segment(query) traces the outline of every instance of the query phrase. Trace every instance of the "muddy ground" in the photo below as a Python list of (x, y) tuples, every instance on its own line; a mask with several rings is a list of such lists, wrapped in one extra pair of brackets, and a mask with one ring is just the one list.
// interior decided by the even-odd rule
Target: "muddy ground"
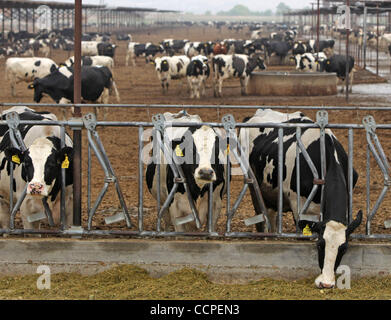
[[(204, 121), (219, 122), (224, 114), (231, 113), (239, 123), (244, 117), (252, 115), (257, 107), (274, 105), (285, 106), (384, 106), (388, 104), (388, 95), (365, 94), (355, 93), (355, 85), (347, 103), (344, 93), (333, 96), (294, 97), (274, 96), (263, 97), (257, 96), (241, 96), (239, 81), (231, 80), (224, 83), (222, 98), (213, 98), (211, 77), (207, 83), (206, 96), (198, 100), (190, 99), (185, 86), (181, 86), (178, 81), (173, 81), (168, 93), (163, 95), (153, 65), (145, 63), (144, 58), (138, 58), (136, 67), (125, 67), (126, 42), (116, 42), (120, 45), (116, 53), (114, 75), (123, 104), (170, 104), (187, 105), (192, 104), (215, 105), (253, 105), (254, 110), (246, 110), (197, 109), (190, 112), (199, 114)], [(128, 207), (135, 207), (138, 203), (138, 171), (137, 167), (138, 147), (137, 128), (105, 128), (98, 131), (121, 185)], [(134, 34), (134, 41), (156, 43), (166, 38), (187, 39), (193, 41), (214, 40), (228, 38), (247, 38), (246, 33), (237, 33), (224, 29), (220, 32), (215, 29), (206, 28), (176, 29), (167, 29), (146, 33), (140, 32)], [(354, 166), (360, 176), (354, 192), (354, 214), (360, 209), (365, 210), (365, 164), (366, 146), (365, 135), (362, 130), (354, 130)], [(389, 123), (391, 119), (390, 111), (329, 111), (329, 122), (338, 123), (361, 123), (364, 116), (371, 114), (378, 123)], [(108, 121), (150, 121), (153, 114), (176, 109), (163, 109), (136, 108), (130, 109), (117, 108), (109, 110)], [(97, 229), (107, 229), (102, 218), (113, 214), (113, 208), (118, 207), (114, 186), (111, 186), (94, 218), (93, 227)], [(22, 83), (17, 86), (17, 97), (12, 97), (8, 84), (4, 81), (0, 91), (0, 102), (33, 102), (33, 91), (27, 89), (27, 83)], [(232, 231), (256, 231), (254, 226), (246, 227), (243, 222), (244, 218), (253, 216), (254, 211), (248, 194), (237, 212), (232, 223)], [(384, 221), (391, 218), (391, 197), (387, 195), (372, 223), (372, 233), (391, 233), (384, 226)], [(146, 210), (144, 218), (144, 230), (156, 230), (156, 204), (150, 195), (144, 182), (144, 206)], [(383, 178), (372, 158), (371, 191), (371, 206), (375, 202), (383, 186)], [(86, 134), (83, 133), (83, 218), (83, 225), (86, 226), (87, 215), (86, 211), (87, 159), (87, 145)], [(104, 174), (94, 156), (93, 160), (92, 197), (96, 198), (103, 184)], [(355, 84), (366, 84), (388, 82), (367, 71), (358, 68), (355, 77)], [(391, 132), (379, 132), (380, 139), (386, 154), (389, 154), (391, 143), (390, 138)], [(290, 213), (284, 213), (283, 232), (294, 232), (293, 220)], [(242, 177), (234, 176), (232, 182), (233, 199), (242, 188)], [(220, 234), (225, 232), (225, 202), (219, 219), (217, 230)], [(347, 149), (347, 130), (333, 130), (337, 137)], [(66, 60), (68, 53), (60, 51), (54, 51), (51, 58), (58, 63)], [(269, 66), (269, 70), (290, 70), (294, 66)], [(110, 225), (110, 228), (122, 229), (126, 228), (125, 222)], [(132, 210), (132, 220), (137, 227), (137, 212)], [(4, 75), (4, 62), (0, 62), (0, 80)], [(316, 111), (305, 111), (306, 115), (314, 119)], [(51, 109), (60, 119), (61, 115), (59, 108)], [(365, 233), (365, 223), (358, 229), (358, 233)], [(53, 102), (48, 98), (43, 98), (42, 103)], [(83, 109), (83, 113), (90, 112), (90, 109)], [(116, 103), (113, 96), (111, 103)], [(137, 230), (134, 226), (131, 230)]]

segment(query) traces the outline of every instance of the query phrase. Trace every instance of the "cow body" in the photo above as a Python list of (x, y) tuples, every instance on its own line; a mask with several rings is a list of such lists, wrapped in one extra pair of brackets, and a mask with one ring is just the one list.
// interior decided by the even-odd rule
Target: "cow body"
[(212, 62), (214, 74), (214, 95), (221, 97), (222, 95), (222, 85), (224, 79), (235, 78), (240, 78), (241, 90), (242, 95), (247, 95), (246, 89), (250, 75), (257, 67), (262, 70), (266, 69), (262, 58), (254, 56), (255, 57), (250, 57), (246, 55), (238, 55), (217, 55), (213, 58)]
[[(298, 221), (301, 227), (309, 224), (319, 235), (318, 245), (319, 263), (322, 273), (315, 282), (318, 287), (332, 287), (335, 283), (334, 271), (338, 266), (346, 248), (348, 236), (361, 221), (361, 213), (351, 225), (347, 226), (348, 198), (348, 157), (342, 146), (330, 130), (326, 128), (325, 135), (326, 169), (323, 214), (323, 221), (318, 223), (311, 223), (307, 221)], [(279, 191), (278, 184), (278, 128), (248, 128), (240, 130), (240, 141), (242, 146), (249, 158), (250, 165), (255, 174), (271, 219), (272, 231), (276, 228), (276, 215)], [(297, 209), (296, 150), (296, 128), (284, 128), (283, 135), (283, 211), (292, 211), (295, 221), (299, 220), (299, 213)], [(299, 112), (288, 114), (267, 109), (265, 110), (259, 109), (255, 115), (245, 122), (250, 123), (313, 123), (313, 121)], [(301, 139), (319, 174), (321, 169), (319, 129), (309, 129), (302, 129)], [(300, 154), (300, 208), (302, 208), (314, 185), (314, 178), (311, 170), (302, 154)], [(305, 214), (319, 215), (320, 210), (321, 192), (319, 187)], [(353, 170), (353, 187), (356, 183), (358, 178), (357, 172)], [(257, 226), (258, 231), (262, 231), (261, 226)]]
[[(102, 56), (98, 55), (96, 56), (82, 56), (81, 58), (81, 62), (82, 66), (104, 66), (110, 69), (110, 70), (113, 74), (114, 64), (114, 59), (108, 56)], [(65, 61), (65, 65), (69, 67), (73, 67), (74, 63), (74, 58), (73, 56), (71, 57)]]
[[(320, 71), (333, 72), (337, 73), (337, 86), (339, 81), (346, 82), (347, 81), (346, 76), (346, 55), (334, 55), (329, 58), (322, 61), (320, 61)], [(354, 59), (351, 55), (348, 58), (348, 66), (349, 88), (349, 92), (352, 92), (353, 81), (354, 71)], [(343, 85), (340, 92), (344, 92), (345, 85)]]
[(184, 55), (179, 56), (156, 58), (154, 62), (157, 75), (162, 87), (163, 93), (167, 93), (171, 79), (181, 79), (186, 77), (187, 66), (189, 65), (190, 59)]
[(17, 58), (8, 58), (6, 62), (5, 73), (6, 77), (6, 81), (10, 82), (12, 96), (15, 96), (15, 90), (14, 88), (17, 83), (24, 82), (31, 82), (38, 78), (42, 78), (46, 76), (52, 72), (56, 67), (57, 69), (57, 64), (52, 60), (48, 58)]
[[(40, 102), (44, 94), (48, 95), (57, 103), (73, 103), (74, 85), (73, 68), (67, 67), (60, 67), (44, 78), (34, 80), (34, 83), (29, 88), (34, 90), (34, 101), (38, 103)], [(114, 91), (118, 102), (120, 101), (118, 92), (110, 70), (106, 67), (97, 67), (83, 66), (81, 70), (81, 94), (83, 102), (100, 103), (108, 104), (109, 96), (110, 91)], [(105, 111), (105, 117), (106, 119), (107, 110)]]
[(208, 59), (204, 56), (200, 55), (192, 58), (189, 64), (188, 64), (186, 73), (190, 89), (190, 99), (195, 97), (199, 99), (201, 95), (203, 96), (205, 95), (206, 81), (210, 74), (210, 68), (208, 64)]
[(108, 56), (113, 58), (115, 53), (116, 45), (115, 45), (108, 43), (96, 41), (82, 41), (81, 44), (82, 51), (82, 55), (87, 56), (95, 56), (99, 55)]
[[(22, 194), (27, 182), (27, 195), (20, 208), (21, 215), (24, 229), (38, 228), (38, 222), (29, 222), (28, 217), (35, 213), (44, 212), (42, 199), (47, 197), (47, 202), (52, 212), (54, 223), (58, 224), (60, 220), (61, 167), (65, 159), (66, 175), (66, 226), (71, 226), (73, 195), (73, 148), (71, 138), (66, 134), (65, 147), (61, 149), (60, 138), (60, 128), (56, 126), (23, 125), (19, 126), (27, 151), (22, 152), (11, 145), (10, 138), (7, 125), (2, 125), (0, 129), (1, 134), (0, 149), (1, 176), (0, 183), (0, 192), (1, 196), (0, 207), (0, 222), (1, 228), (9, 228), (10, 216), (9, 209), (10, 199), (9, 195), (10, 181), (10, 161), (14, 161), (14, 201), (16, 202)], [(51, 121), (57, 120), (56, 116), (48, 112), (36, 112), (31, 109), (23, 107), (14, 107), (3, 112), (2, 119), (4, 121), (6, 113), (13, 111), (19, 113), (20, 120)]]
[(293, 57), (292, 57), (295, 61), (296, 66), (296, 70), (298, 70), (306, 72), (315, 72), (320, 71), (320, 67), (318, 66), (319, 62), (319, 61), (323, 61), (327, 59), (327, 57), (323, 52), (315, 54), (310, 53), (298, 54)]
[[(199, 213), (201, 225), (204, 225), (207, 219), (208, 205), (208, 187), (209, 183), (213, 183), (213, 230), (216, 223), (217, 219), (221, 210), (222, 198), (225, 192), (225, 168), (222, 161), (223, 157), (219, 151), (219, 136), (213, 128), (206, 126), (200, 127), (168, 127), (165, 131), (165, 135), (170, 142), (173, 149), (180, 160), (181, 166), (193, 200)], [(158, 151), (158, 156), (160, 160), (160, 164), (152, 162), (147, 166), (146, 173), (147, 186), (149, 190), (156, 199), (157, 195), (157, 184), (156, 165), (160, 166), (160, 194), (161, 204), (163, 204), (173, 187), (173, 173), (171, 168), (164, 159), (164, 154)], [(174, 223), (177, 219), (187, 216), (191, 214), (191, 210), (184, 187), (181, 183), (176, 192), (173, 200), (168, 208), (168, 215), (164, 215), (165, 221), (165, 230), (168, 230), (173, 224), (176, 232), (193, 231), (196, 229), (194, 222), (179, 225)], [(164, 113), (167, 122), (188, 122), (201, 123), (202, 121), (198, 115), (188, 115)]]

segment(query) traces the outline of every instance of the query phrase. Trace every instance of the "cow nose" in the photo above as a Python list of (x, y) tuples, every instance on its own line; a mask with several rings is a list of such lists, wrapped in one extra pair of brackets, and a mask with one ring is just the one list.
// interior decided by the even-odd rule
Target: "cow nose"
[(30, 183), (28, 186), (28, 188), (29, 194), (34, 195), (40, 195), (42, 193), (44, 186), (43, 184), (39, 183)]
[(199, 175), (200, 179), (205, 180), (210, 180), (208, 181), (212, 180), (214, 172), (212, 169), (207, 168), (203, 168), (199, 170)]

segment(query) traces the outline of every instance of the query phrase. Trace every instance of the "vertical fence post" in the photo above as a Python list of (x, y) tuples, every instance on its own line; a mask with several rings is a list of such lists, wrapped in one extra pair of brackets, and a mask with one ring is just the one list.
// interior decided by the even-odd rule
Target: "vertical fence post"
[[(77, 227), (81, 226), (81, 195), (82, 191), (81, 170), (81, 152), (82, 148), (81, 143), (81, 128), (73, 131), (74, 154), (73, 165), (73, 225)], [(75, 42), (74, 49), (75, 62), (74, 67), (74, 103), (78, 105), (81, 101), (81, 31), (82, 23), (81, 18), (82, 0), (75, 0), (75, 29), (74, 38)], [(80, 107), (74, 107), (74, 116), (81, 119), (81, 112)]]

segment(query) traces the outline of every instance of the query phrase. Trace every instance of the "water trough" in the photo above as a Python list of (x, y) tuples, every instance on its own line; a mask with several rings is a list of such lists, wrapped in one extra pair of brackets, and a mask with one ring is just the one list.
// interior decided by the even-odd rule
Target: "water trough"
[(337, 80), (336, 73), (314, 72), (286, 71), (266, 71), (264, 72), (256, 72), (252, 73), (249, 82), (247, 91), (249, 95), (272, 96), (314, 96), (337, 95)]

